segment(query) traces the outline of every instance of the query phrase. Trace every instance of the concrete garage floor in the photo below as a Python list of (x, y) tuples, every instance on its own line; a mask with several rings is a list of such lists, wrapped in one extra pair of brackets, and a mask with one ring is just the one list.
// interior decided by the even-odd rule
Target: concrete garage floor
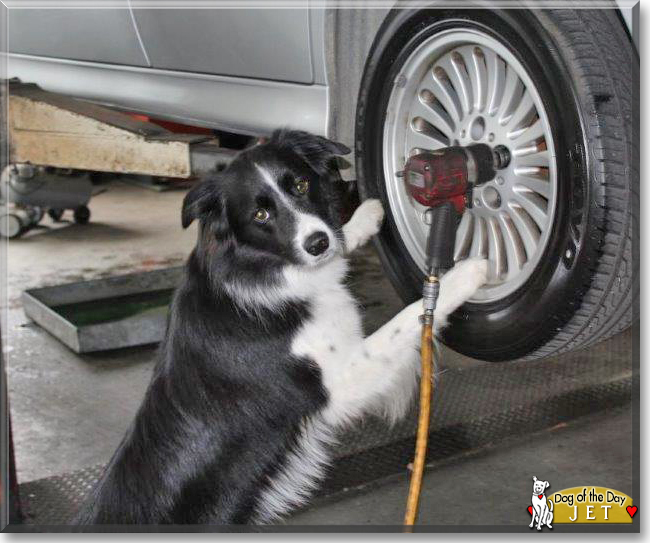
[[(44, 227), (8, 244), (8, 310), (2, 324), (18, 477), (20, 483), (69, 472), (107, 462), (132, 419), (148, 383), (155, 358), (155, 348), (146, 347), (78, 356), (24, 317), (19, 294), (28, 288), (180, 265), (194, 245), (195, 225), (184, 232), (180, 226), (180, 206), (185, 191), (157, 192), (115, 181), (91, 201), (92, 222), (84, 227), (70, 223), (52, 224), (46, 217)], [(554, 429), (510, 440), (434, 464), (427, 475), (423, 492), (422, 524), (518, 525), (529, 521), (513, 510), (525, 511), (533, 475), (550, 480), (555, 490), (581, 484), (609, 486), (634, 496), (631, 407), (627, 405), (589, 417), (573, 420)], [(407, 482), (402, 473), (353, 491), (326, 498), (288, 520), (291, 525), (392, 524), (401, 522)], [(373, 250), (368, 247), (354, 261), (352, 282), (358, 298), (380, 300), (365, 304), (365, 327), (369, 333), (395, 314), (403, 306), (382, 273)], [(607, 344), (580, 356), (593, 358), (595, 364), (607, 365), (612, 356), (631, 357), (632, 335), (627, 331)], [(488, 365), (444, 350), (444, 367), (483, 371)], [(482, 506), (489, 495), (490, 507)]]

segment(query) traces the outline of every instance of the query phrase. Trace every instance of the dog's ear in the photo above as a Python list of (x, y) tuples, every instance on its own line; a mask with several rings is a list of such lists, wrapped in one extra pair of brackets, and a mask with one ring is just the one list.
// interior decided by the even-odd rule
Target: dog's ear
[(212, 198), (213, 187), (208, 179), (195, 184), (189, 192), (185, 195), (182, 206), (181, 218), (182, 226), (185, 230), (195, 219), (199, 219), (207, 209)]
[(537, 482), (537, 477), (535, 476), (533, 476), (533, 481), (536, 482)]
[(227, 229), (227, 220), (224, 199), (218, 185), (219, 181), (217, 177), (212, 177), (195, 185), (186, 195), (183, 201), (181, 217), (182, 227), (186, 228), (196, 219), (211, 219), (214, 223), (217, 235)]
[(269, 143), (276, 145), (281, 148), (289, 149), (303, 158), (309, 165), (315, 171), (321, 175), (327, 173), (335, 164), (335, 157), (349, 154), (351, 151), (346, 145), (332, 140), (303, 131), (286, 129), (281, 129), (273, 132)]
[(546, 481), (545, 484), (545, 488), (548, 488), (550, 485), (548, 481)]

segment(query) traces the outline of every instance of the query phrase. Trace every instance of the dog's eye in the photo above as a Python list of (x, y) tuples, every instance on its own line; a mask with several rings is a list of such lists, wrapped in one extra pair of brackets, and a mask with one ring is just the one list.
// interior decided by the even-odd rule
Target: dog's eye
[(307, 193), (309, 189), (309, 181), (305, 179), (298, 179), (295, 183), (295, 187), (298, 193), (303, 195)]
[(255, 211), (254, 218), (254, 220), (259, 223), (262, 224), (266, 223), (269, 220), (270, 216), (269, 211), (263, 208), (260, 208)]

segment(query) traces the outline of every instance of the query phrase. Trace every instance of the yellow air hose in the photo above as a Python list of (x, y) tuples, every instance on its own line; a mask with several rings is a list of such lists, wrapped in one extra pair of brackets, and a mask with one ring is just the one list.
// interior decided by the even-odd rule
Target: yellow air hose
[[(421, 345), (421, 359), (422, 371), (420, 383), (420, 391), (419, 412), (414, 461), (408, 496), (404, 521), (405, 531), (410, 532), (417, 519), (428, 440), (432, 392), (432, 371), (434, 363), (433, 338), (433, 310), (425, 310), (422, 320)], [(430, 283), (438, 283), (438, 278), (430, 277), (426, 280)]]

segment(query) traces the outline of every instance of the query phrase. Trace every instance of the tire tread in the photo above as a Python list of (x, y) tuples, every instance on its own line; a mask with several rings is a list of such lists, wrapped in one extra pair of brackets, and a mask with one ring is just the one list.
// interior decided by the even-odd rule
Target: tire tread
[(638, 131), (634, 125), (634, 114), (639, 112), (638, 73), (634, 68), (631, 74), (624, 69), (637, 63), (632, 50), (622, 41), (627, 39), (615, 14), (610, 10), (552, 10), (548, 15), (549, 22), (556, 24), (558, 38), (567, 40), (565, 51), (574, 51), (570, 62), (577, 69), (577, 85), (582, 88), (584, 98), (606, 93), (611, 97), (602, 110), (592, 116), (590, 151), (597, 158), (601, 182), (599, 199), (605, 212), (604, 236), (599, 256), (592, 270), (592, 281), (582, 299), (581, 305), (567, 325), (543, 346), (524, 358), (531, 359), (554, 355), (595, 344), (628, 328), (633, 323), (633, 306), (638, 290), (638, 265), (633, 258), (634, 225), (638, 223), (638, 157)]

